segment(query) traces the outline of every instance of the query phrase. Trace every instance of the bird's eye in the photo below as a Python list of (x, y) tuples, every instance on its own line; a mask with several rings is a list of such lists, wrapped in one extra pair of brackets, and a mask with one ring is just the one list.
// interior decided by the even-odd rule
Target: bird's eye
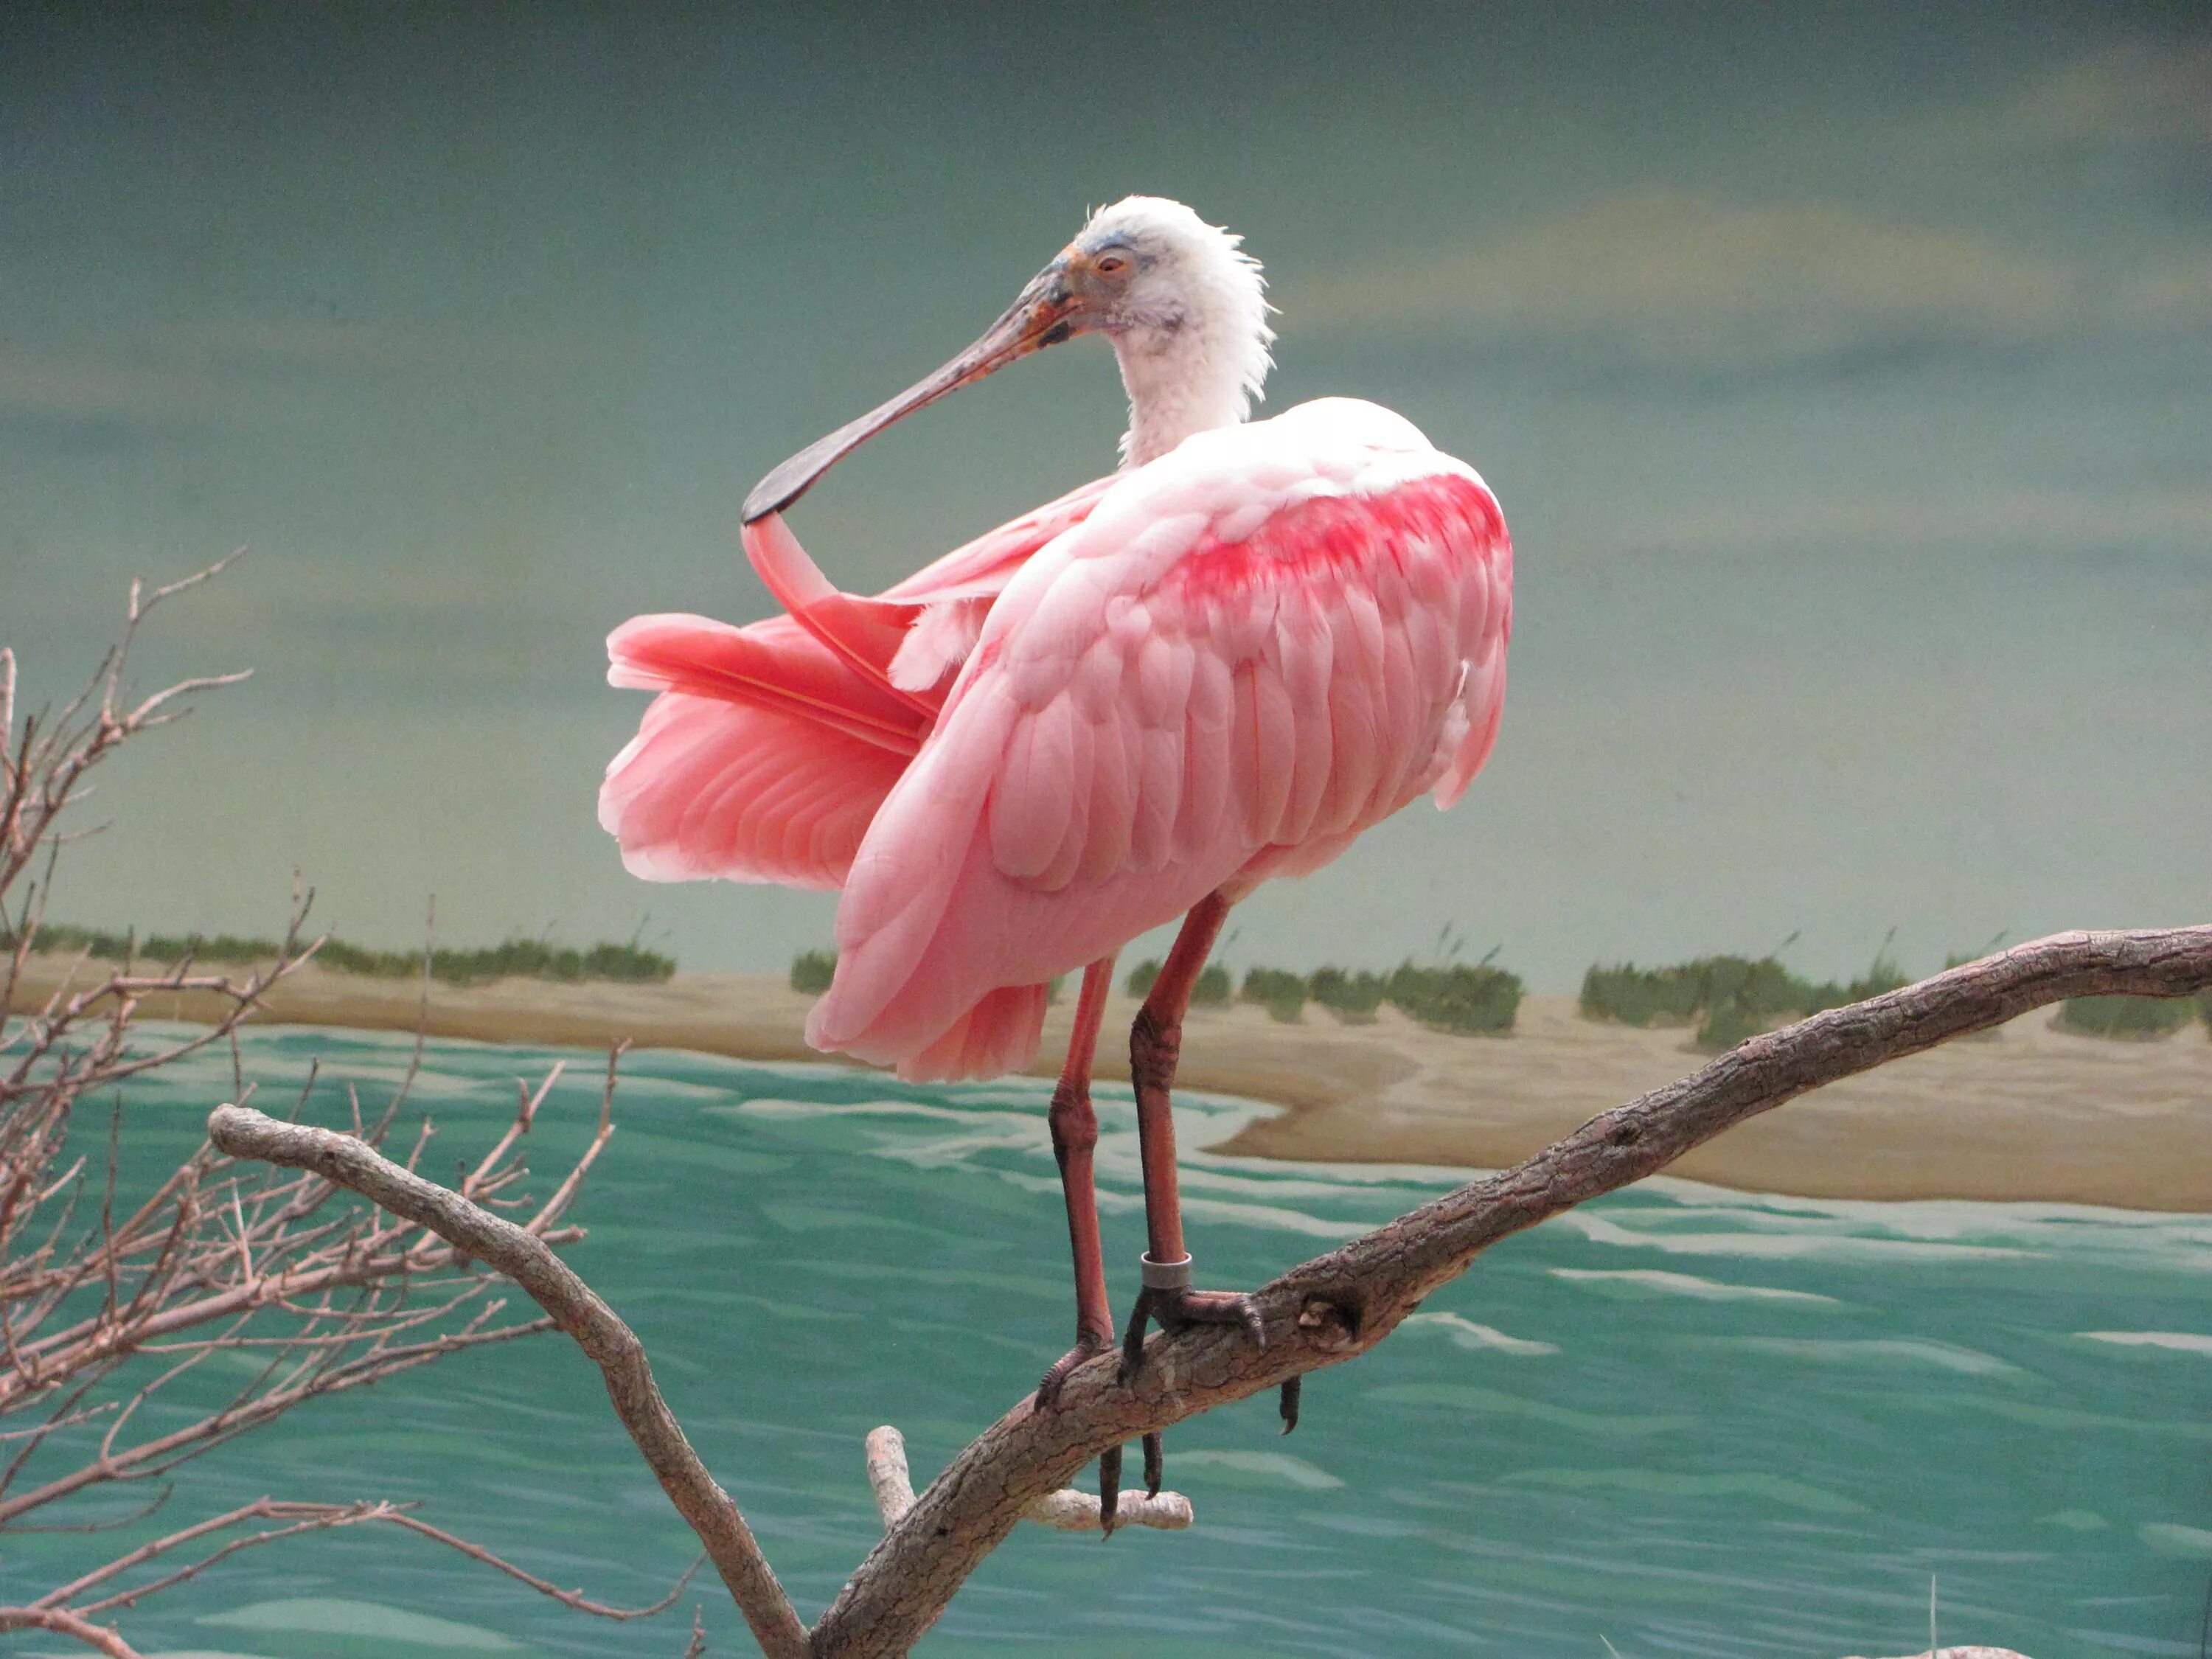
[(1122, 254), (1109, 252), (1093, 261), (1093, 269), (1102, 276), (1113, 276), (1121, 275), (1128, 268), (1129, 259)]

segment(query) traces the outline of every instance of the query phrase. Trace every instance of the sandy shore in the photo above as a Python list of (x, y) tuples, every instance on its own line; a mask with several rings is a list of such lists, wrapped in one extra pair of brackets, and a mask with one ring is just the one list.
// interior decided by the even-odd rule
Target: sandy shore
[[(1826, 1088), (1736, 1128), (1673, 1166), (1674, 1173), (1734, 1188), (1817, 1197), (2047, 1200), (2172, 1211), (2212, 1212), (2212, 1042), (2199, 1022), (2165, 1042), (2132, 1044), (2057, 1033), (2049, 1008), (2023, 1017), (1992, 1036), (1959, 1042)], [(1386, 1008), (1373, 1025), (1351, 1028), (1315, 1006), (1295, 1025), (1279, 1024), (1255, 1006), (1193, 1011), (1186, 1029), (1181, 1079), (1189, 1087), (1283, 1106), (1217, 1151), (1283, 1158), (1500, 1167), (1522, 1159), (1598, 1112), (1687, 1073), (1701, 1063), (1682, 1029), (1644, 1030), (1581, 1020), (1570, 997), (1528, 998), (1512, 1036), (1486, 1039), (1431, 1033)], [(471, 988), (433, 986), (428, 1030), (439, 1037), (600, 1047), (616, 1040), (760, 1060), (818, 1060), (801, 1036), (807, 1000), (768, 975), (685, 975), (657, 987), (512, 980)], [(411, 1030), (417, 1018), (417, 987), (308, 968), (272, 995), (265, 1022)], [(16, 1006), (35, 1006), (70, 964), (38, 958)], [(1062, 1006), (1048, 1018), (1040, 1072), (1054, 1071), (1072, 1009)], [(189, 996), (149, 999), (152, 1018), (205, 1018), (209, 1008)], [(1126, 1077), (1125, 1057), (1109, 1042), (1100, 1073)], [(1115, 1000), (1108, 1030), (1126, 1030), (1135, 1005)]]

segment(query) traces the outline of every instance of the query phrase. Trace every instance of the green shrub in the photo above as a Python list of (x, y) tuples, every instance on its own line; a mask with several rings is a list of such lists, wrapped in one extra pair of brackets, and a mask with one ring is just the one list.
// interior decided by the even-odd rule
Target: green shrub
[(1585, 973), (1579, 1007), (1585, 1018), (1612, 1020), (1636, 1026), (1697, 1024), (1696, 1044), (1709, 1049), (1726, 1048), (1781, 1022), (1875, 996), (1908, 983), (1885, 946), (1864, 974), (1846, 984), (1832, 981), (1814, 984), (1791, 972), (1772, 954), (1755, 959), (1732, 955), (1709, 957), (1657, 969), (1640, 969), (1631, 963), (1592, 967)]
[(1644, 1028), (1658, 1024), (1677, 1024), (1691, 1023), (1705, 1003), (1705, 981), (1701, 963), (1692, 963), (1664, 969), (1641, 969), (1628, 963), (1605, 968), (1593, 965), (1586, 973), (1580, 997), (1580, 1010), (1584, 1018), (1612, 1020)]
[(2083, 997), (2066, 1000), (2055, 1023), (2057, 1029), (2081, 1035), (2132, 1041), (2150, 1041), (2168, 1037), (2185, 1023), (2192, 1011), (2187, 1000), (2114, 995)]
[(2209, 1031), (2212, 1031), (2212, 991), (2207, 991), (2200, 995), (2197, 1004), (2199, 1013)]
[(1298, 1023), (1310, 990), (1305, 977), (1283, 969), (1257, 967), (1249, 969), (1239, 994), (1241, 1001), (1265, 1006), (1273, 1018), (1281, 1023)]
[(835, 951), (811, 951), (800, 954), (793, 960), (789, 981), (793, 991), (804, 994), (818, 994), (828, 990), (833, 980), (837, 957)]
[(1418, 1022), (1435, 1029), (1464, 1034), (1497, 1035), (1510, 1032), (1525, 987), (1517, 975), (1487, 964), (1419, 968), (1407, 961), (1388, 976), (1383, 988), (1388, 1000)]
[(1125, 991), (1129, 997), (1140, 1000), (1148, 996), (1164, 965), (1158, 959), (1147, 959), (1131, 969), (1125, 980)]
[(1810, 988), (1803, 1006), (1792, 1012), (1808, 1014), (1862, 1000), (1899, 988), (1911, 982), (1885, 950), (1879, 952), (1865, 974), (1845, 985), (1827, 982)]
[(642, 949), (634, 943), (623, 945), (599, 944), (585, 953), (584, 971), (586, 978), (637, 982), (664, 982), (673, 976), (677, 963), (672, 957)]
[(1314, 1001), (1329, 1009), (1344, 1024), (1372, 1024), (1386, 992), (1382, 976), (1364, 969), (1352, 974), (1334, 967), (1318, 969), (1310, 978), (1310, 993)]
[(1695, 1033), (1693, 1042), (1698, 1048), (1710, 1052), (1722, 1052), (1768, 1030), (1771, 1022), (1758, 1015), (1741, 1001), (1730, 1000), (1721, 1003), (1708, 1011)]

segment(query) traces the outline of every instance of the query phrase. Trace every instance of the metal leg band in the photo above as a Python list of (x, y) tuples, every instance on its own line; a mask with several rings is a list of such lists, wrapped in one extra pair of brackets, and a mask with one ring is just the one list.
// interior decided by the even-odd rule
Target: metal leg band
[(1187, 1290), (1191, 1285), (1192, 1258), (1188, 1253), (1176, 1261), (1166, 1263), (1158, 1262), (1146, 1252), (1140, 1257), (1141, 1283), (1144, 1288), (1151, 1290)]

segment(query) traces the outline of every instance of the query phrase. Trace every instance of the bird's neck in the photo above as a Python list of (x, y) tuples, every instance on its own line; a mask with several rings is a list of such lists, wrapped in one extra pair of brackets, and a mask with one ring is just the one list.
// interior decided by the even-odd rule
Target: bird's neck
[[(1252, 372), (1237, 343), (1201, 315), (1193, 313), (1173, 325), (1133, 329), (1116, 334), (1112, 341), (1130, 404), (1130, 426), (1121, 445), (1125, 467), (1134, 468), (1169, 453), (1194, 433), (1238, 423), (1246, 417)], [(1264, 364), (1265, 343), (1257, 347)]]

